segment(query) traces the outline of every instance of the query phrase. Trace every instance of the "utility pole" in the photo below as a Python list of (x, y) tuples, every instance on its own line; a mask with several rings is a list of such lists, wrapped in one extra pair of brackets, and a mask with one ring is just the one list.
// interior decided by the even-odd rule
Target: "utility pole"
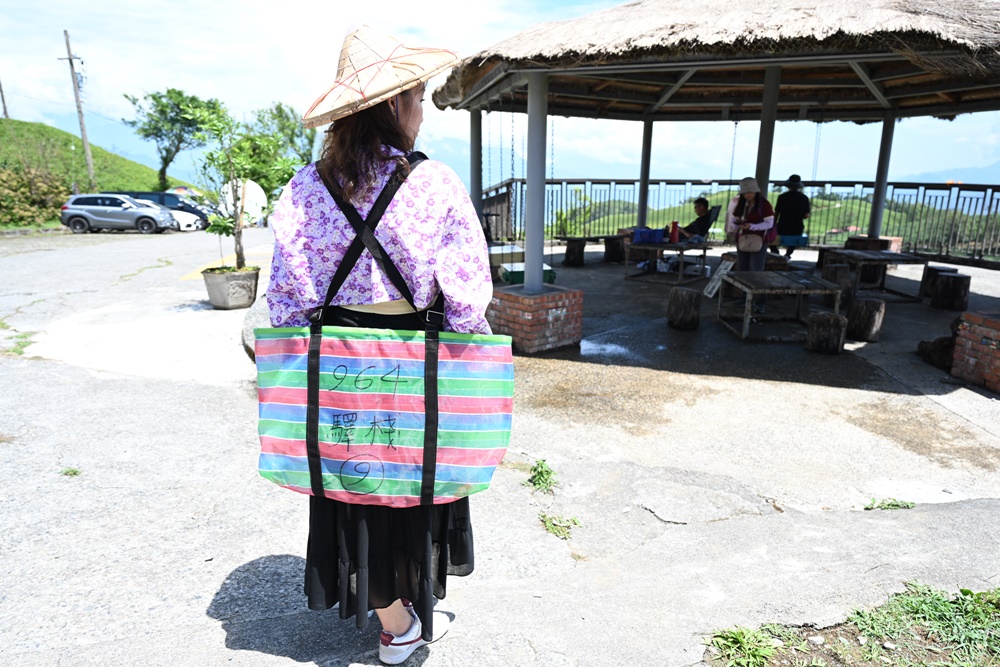
[(64, 34), (66, 43), (68, 57), (67, 58), (71, 71), (71, 75), (80, 125), (82, 139), (90, 185), (91, 190), (96, 189), (96, 185), (92, 157), (89, 142), (87, 136), (81, 100), (78, 80), (74, 64), (75, 56), (72, 55), (68, 31), (64, 30)]
[(5, 119), (9, 119), (9, 117), (4, 96), (2, 87), (2, 83), (0, 83), (0, 102), (2, 102), (3, 112)]

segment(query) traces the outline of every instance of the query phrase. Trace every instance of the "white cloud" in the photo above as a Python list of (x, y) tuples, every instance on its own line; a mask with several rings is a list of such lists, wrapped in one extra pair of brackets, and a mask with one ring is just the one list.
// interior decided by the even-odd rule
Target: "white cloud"
[[(69, 30), (75, 54), (83, 58), (85, 112), (103, 117), (108, 126), (133, 112), (123, 94), (141, 95), (173, 86), (204, 98), (217, 97), (240, 117), (280, 100), (301, 112), (333, 82), (342, 38), (350, 25), (366, 22), (407, 42), (451, 48), (466, 57), (539, 21), (560, 20), (615, 4), (616, 0), (580, 3), (519, 0), (473, 3), (463, 0), (432, 0), (421, 5), (417, 16), (412, 2), (385, 0), (368, 12), (366, 5), (347, 10), (343, 2), (277, 5), (269, 0), (223, 0), (196, 3), (189, 0), (94, 0), (88, 3), (66, 0), (0, 0), (0, 74), (11, 115), (16, 119), (54, 124), (76, 134), (75, 109), (62, 30)], [(906, 119), (896, 126), (890, 178), (936, 168), (989, 165), (1000, 159), (1000, 112), (961, 116), (951, 123), (934, 119)], [(734, 155), (732, 123), (656, 123), (651, 169), (654, 177), (670, 177), (687, 169), (703, 171), (686, 177), (727, 178), (732, 163), (734, 176), (755, 172), (758, 123), (739, 123)], [(566, 164), (638, 174), (642, 127), (637, 123), (555, 118), (556, 175)], [(873, 179), (880, 135), (880, 125), (824, 124), (817, 170), (821, 178)], [(784, 178), (792, 172), (811, 177), (816, 126), (811, 123), (779, 123), (772, 160), (772, 178)], [(438, 142), (469, 142), (468, 113), (437, 110), (428, 99), (420, 143), (427, 148)], [(510, 119), (504, 115), (504, 151), (510, 151)], [(515, 170), (520, 171), (522, 139), (514, 140)], [(515, 116), (515, 135), (523, 131), (524, 116)], [(126, 144), (126, 139), (111, 139), (111, 143)]]

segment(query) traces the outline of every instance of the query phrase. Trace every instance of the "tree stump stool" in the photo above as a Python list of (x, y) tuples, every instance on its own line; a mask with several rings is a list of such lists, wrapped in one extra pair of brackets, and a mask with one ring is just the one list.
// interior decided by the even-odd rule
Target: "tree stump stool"
[[(847, 303), (853, 295), (853, 283), (849, 265), (843, 264), (824, 264), (821, 273), (821, 277), (840, 286), (841, 298), (841, 304), (843, 305)], [(823, 299), (826, 306), (831, 307), (835, 304), (835, 295), (824, 295)]]
[(667, 307), (667, 321), (669, 327), (680, 330), (692, 330), (697, 329), (700, 323), (700, 308), (702, 295), (700, 291), (681, 287), (673, 287), (669, 293)]
[(605, 245), (605, 250), (604, 261), (611, 263), (620, 263), (625, 261), (625, 237), (606, 237), (604, 241)]
[(877, 299), (855, 299), (850, 302), (847, 311), (847, 324), (846, 337), (856, 341), (871, 342), (878, 342), (885, 311), (885, 302)]
[(562, 263), (565, 266), (577, 267), (584, 266), (584, 257), (587, 239), (568, 239), (564, 259)]
[(934, 291), (932, 295), (930, 304), (932, 308), (956, 311), (963, 311), (967, 310), (971, 279), (971, 275), (956, 273), (940, 273), (937, 278)]
[(843, 351), (847, 321), (845, 317), (831, 313), (812, 313), (808, 319), (808, 329), (806, 343), (806, 349), (810, 351), (832, 354), (838, 354)]
[(924, 298), (929, 298), (934, 294), (938, 277), (943, 273), (956, 273), (958, 268), (949, 267), (925, 265), (919, 291), (919, 295)]

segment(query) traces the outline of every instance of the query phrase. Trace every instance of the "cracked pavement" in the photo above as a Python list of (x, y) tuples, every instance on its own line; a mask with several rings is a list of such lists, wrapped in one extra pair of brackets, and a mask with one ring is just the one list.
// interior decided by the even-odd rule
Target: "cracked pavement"
[[(438, 608), (454, 617), (450, 636), (409, 660), (424, 665), (698, 665), (703, 660), (705, 636), (732, 625), (840, 623), (853, 609), (876, 606), (912, 579), (953, 591), (1000, 587), (1000, 425), (1000, 397), (956, 383), (915, 357), (916, 341), (945, 335), (953, 315), (918, 304), (889, 304), (881, 341), (835, 356), (813, 355), (794, 343), (742, 343), (714, 321), (714, 304), (704, 302), (700, 329), (681, 333), (666, 328), (664, 286), (622, 280), (623, 266), (603, 264), (595, 251), (582, 269), (559, 268), (559, 249), (545, 262), (557, 267), (557, 283), (585, 290), (585, 339), (580, 348), (516, 359), (515, 417), (511, 448), (489, 491), (472, 498), (477, 562), (473, 576), (453, 579)], [(360, 631), (331, 612), (308, 612), (300, 589), (307, 521), (305, 498), (267, 483), (257, 475), (255, 373), (239, 342), (245, 312), (210, 310), (202, 283), (183, 278), (219, 256), (216, 238), (196, 233), (147, 237), (123, 234), (0, 238), (0, 269), (7, 280), (0, 301), (0, 348), (9, 348), (16, 333), (35, 332), (23, 355), (0, 354), (0, 662), (6, 665), (376, 665), (377, 622)], [(973, 276), (971, 309), (1000, 310), (1000, 276), (962, 267)], [(535, 493), (524, 484), (530, 464), (544, 457), (560, 481), (553, 495)], [(539, 512), (579, 520), (566, 542), (542, 530)], [(872, 497), (914, 501), (912, 511), (863, 511)], [(262, 254), (269, 243), (269, 230), (250, 229), (246, 246)], [(901, 267), (889, 279), (909, 288), (919, 279), (919, 268)], [(83, 471), (75, 478), (59, 474), (67, 466)]]

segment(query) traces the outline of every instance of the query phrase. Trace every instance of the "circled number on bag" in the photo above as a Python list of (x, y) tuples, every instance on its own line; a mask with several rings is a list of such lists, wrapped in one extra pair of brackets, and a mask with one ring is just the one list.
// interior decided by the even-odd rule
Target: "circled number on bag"
[(339, 472), (342, 487), (348, 492), (358, 495), (367, 495), (377, 492), (385, 478), (384, 463), (375, 456), (363, 454), (344, 461)]

